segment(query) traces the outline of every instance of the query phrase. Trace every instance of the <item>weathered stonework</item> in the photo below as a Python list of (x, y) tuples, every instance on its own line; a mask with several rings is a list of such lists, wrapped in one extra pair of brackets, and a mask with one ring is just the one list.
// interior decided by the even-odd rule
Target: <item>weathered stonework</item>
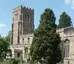
[(12, 31), (12, 42), (11, 47), (13, 58), (19, 58), (23, 60), (28, 61), (26, 60), (30, 58), (28, 56), (30, 55), (28, 55), (30, 51), (29, 51), (31, 43), (32, 43), (33, 36), (34, 26), (34, 9), (29, 8), (27, 7), (23, 7), (22, 5), (20, 6), (16, 7), (18, 8), (13, 9), (13, 18)]
[(59, 33), (62, 41), (61, 43), (61, 47), (62, 51), (64, 64), (74, 64), (74, 28), (72, 27), (68, 27), (66, 28), (62, 28), (57, 30), (57, 33)]

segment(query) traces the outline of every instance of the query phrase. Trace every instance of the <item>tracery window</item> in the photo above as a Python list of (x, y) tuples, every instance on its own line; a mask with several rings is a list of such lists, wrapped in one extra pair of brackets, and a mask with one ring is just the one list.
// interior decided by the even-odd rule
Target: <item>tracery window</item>
[(69, 45), (70, 41), (67, 39), (66, 38), (64, 45), (64, 57), (69, 57), (69, 53), (70, 43)]

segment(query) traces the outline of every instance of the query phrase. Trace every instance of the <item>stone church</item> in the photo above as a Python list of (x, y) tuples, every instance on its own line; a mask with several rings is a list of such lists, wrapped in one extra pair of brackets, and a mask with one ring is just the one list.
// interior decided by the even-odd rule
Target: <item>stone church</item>
[[(29, 56), (30, 48), (33, 38), (34, 24), (34, 9), (32, 9), (21, 5), (19, 6), (18, 7), (13, 9), (13, 16), (12, 31), (12, 41), (11, 46), (12, 54), (12, 58), (17, 58), (27, 61), (30, 57)], [(62, 55), (62, 59), (64, 60), (64, 64), (73, 64), (74, 62), (74, 28), (72, 27), (69, 27), (65, 28), (57, 29), (56, 32), (59, 33), (60, 36), (62, 41), (60, 45), (62, 52), (61, 51)]]
[(29, 55), (30, 49), (29, 51), (30, 47), (30, 46), (32, 42), (33, 37), (34, 25), (34, 9), (29, 8), (24, 6), (24, 8), (21, 4), (21, 6), (16, 7), (18, 8), (13, 9), (13, 17), (12, 30), (12, 41), (11, 46), (12, 54), (13, 56), (11, 57), (15, 58), (19, 58), (23, 60), (27, 61), (28, 58), (29, 60)]

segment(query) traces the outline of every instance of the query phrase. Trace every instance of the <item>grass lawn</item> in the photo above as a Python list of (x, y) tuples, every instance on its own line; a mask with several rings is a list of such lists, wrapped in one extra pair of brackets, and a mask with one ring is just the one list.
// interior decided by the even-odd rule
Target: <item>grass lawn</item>
[(5, 64), (5, 62), (0, 62), (0, 64)]
[[(6, 62), (1, 62), (0, 60), (0, 64), (10, 64)], [(23, 63), (21, 64), (29, 64), (25, 62)], [(20, 64), (20, 63), (19, 62), (19, 64)]]
[(21, 63), (24, 64), (30, 64), (27, 62), (23, 62), (25, 63)]

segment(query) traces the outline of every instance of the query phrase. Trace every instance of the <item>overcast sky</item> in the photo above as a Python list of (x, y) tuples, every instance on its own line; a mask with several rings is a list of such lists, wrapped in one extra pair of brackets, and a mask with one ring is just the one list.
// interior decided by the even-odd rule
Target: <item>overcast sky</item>
[(54, 12), (57, 20), (56, 21), (57, 24), (58, 22), (59, 17), (62, 13), (63, 12), (65, 11), (71, 18), (74, 26), (74, 0), (0, 0), (0, 34), (4, 36), (7, 35), (8, 31), (12, 30), (11, 29), (12, 19), (12, 14), (13, 8), (15, 8), (20, 5), (22, 4), (23, 5), (30, 8), (33, 8), (35, 12), (33, 13), (35, 13), (34, 16), (34, 20), (35, 28), (37, 28), (39, 24), (40, 16), (44, 11), (45, 8), (51, 8)]

